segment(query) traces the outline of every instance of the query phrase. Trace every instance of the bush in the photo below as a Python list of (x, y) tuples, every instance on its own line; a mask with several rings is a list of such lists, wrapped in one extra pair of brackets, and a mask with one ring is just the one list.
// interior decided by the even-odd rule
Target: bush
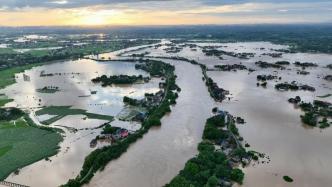
[(244, 183), (243, 182), (244, 176), (244, 174), (241, 169), (235, 168), (236, 169), (232, 169), (230, 176), (231, 180), (232, 180), (240, 184)]
[(212, 176), (208, 179), (207, 186), (210, 187), (216, 187), (218, 185), (219, 181), (217, 177), (213, 175), (214, 176)]
[(283, 179), (287, 182), (293, 182), (293, 179), (291, 177), (287, 176), (283, 176)]

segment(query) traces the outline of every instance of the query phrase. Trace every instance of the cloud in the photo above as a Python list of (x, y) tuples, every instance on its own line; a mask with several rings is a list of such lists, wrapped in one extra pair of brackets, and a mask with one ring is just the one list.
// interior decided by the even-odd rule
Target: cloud
[(8, 7), (14, 9), (27, 7), (50, 8), (72, 8), (83, 7), (99, 5), (108, 5), (124, 3), (134, 3), (145, 2), (160, 1), (158, 2), (173, 1), (171, 0), (54, 0), (56, 1), (44, 0), (0, 0), (0, 5)]
[[(20, 9), (25, 7), (46, 8), (74, 8), (91, 6), (104, 5), (111, 5), (126, 4), (130, 7), (130, 4), (148, 4), (150, 3), (164, 5), (158, 7), (163, 9), (163, 6), (177, 6), (175, 5), (180, 4), (186, 3), (187, 6), (191, 6), (191, 4), (207, 6), (217, 6), (238, 4), (249, 3), (307, 3), (312, 2), (310, 3), (317, 2), (315, 3), (324, 2), (329, 2), (329, 0), (318, 0), (314, 1), (310, 0), (0, 0), (0, 7), (6, 7), (10, 9)], [(181, 8), (186, 8), (182, 6)]]
[(62, 4), (60, 5), (67, 4), (68, 4), (68, 1), (64, 0), (59, 0), (61, 1), (53, 1), (48, 3), (58, 4)]
[(318, 22), (328, 21), (332, 15), (332, 1), (328, 0), (318, 0), (314, 1), (304, 0), (222, 0), (88, 0), (4, 0), (0, 0), (0, 25), (73, 25), (96, 24), (100, 25), (107, 24), (145, 25), (200, 24), (219, 24), (262, 23)]

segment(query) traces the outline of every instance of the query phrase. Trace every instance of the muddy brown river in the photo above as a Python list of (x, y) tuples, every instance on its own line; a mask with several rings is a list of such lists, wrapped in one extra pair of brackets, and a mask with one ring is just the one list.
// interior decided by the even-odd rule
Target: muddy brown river
[[(276, 45), (266, 42), (253, 42), (249, 43), (235, 43), (221, 44), (201, 43), (197, 45), (222, 45), (224, 51), (255, 52), (255, 57), (248, 59), (243, 59), (227, 56), (222, 61), (218, 58), (205, 56), (199, 48), (195, 51), (187, 47), (176, 54), (165, 53), (164, 48), (149, 48), (127, 54), (150, 52), (150, 56), (180, 56), (196, 60), (210, 67), (219, 64), (233, 64), (240, 63), (258, 70), (250, 74), (246, 71), (229, 72), (209, 71), (208, 75), (221, 87), (231, 92), (231, 100), (220, 104), (212, 100), (203, 81), (200, 67), (185, 62), (173, 60), (162, 60), (175, 65), (177, 77), (177, 83), (182, 89), (177, 100), (177, 104), (172, 107), (172, 112), (163, 118), (161, 126), (153, 128), (141, 139), (131, 145), (126, 153), (116, 160), (110, 162), (103, 171), (97, 172), (90, 183), (85, 186), (92, 187), (129, 187), (133, 186), (142, 187), (159, 187), (167, 183), (183, 168), (186, 161), (197, 154), (197, 145), (200, 141), (206, 119), (211, 116), (211, 109), (215, 106), (228, 111), (235, 116), (242, 116), (247, 124), (237, 126), (246, 143), (251, 145), (250, 149), (264, 153), (272, 160), (268, 163), (253, 163), (248, 167), (244, 168), (245, 178), (243, 186), (250, 187), (282, 187), (286, 186), (307, 187), (320, 187), (331, 186), (332, 182), (331, 170), (332, 166), (332, 127), (324, 129), (311, 128), (302, 124), (300, 119), (301, 111), (287, 102), (288, 98), (299, 95), (306, 101), (311, 101), (319, 96), (332, 93), (332, 83), (322, 79), (324, 75), (331, 74), (331, 70), (322, 67), (332, 63), (332, 55), (299, 53), (293, 54), (283, 54), (282, 58), (274, 58), (262, 54), (275, 51), (273, 50), (287, 48), (287, 46)], [(84, 157), (92, 150), (85, 147), (89, 139), (84, 139), (79, 143), (75, 144), (76, 148), (71, 148), (72, 152), (64, 160), (57, 158), (53, 164), (48, 165), (37, 163), (22, 169), (22, 175), (10, 176), (7, 180), (24, 184), (33, 181), (34, 186), (44, 186), (48, 180), (36, 177), (43, 167), (50, 169), (56, 165), (54, 172), (50, 172), (53, 186), (61, 184), (78, 173)], [(274, 89), (275, 81), (269, 81), (266, 89), (256, 86), (256, 78), (257, 74), (276, 74), (283, 77), (282, 81), (291, 81), (295, 80), (315, 87), (317, 92), (279, 92)], [(316, 62), (320, 67), (306, 69), (311, 73), (305, 76), (296, 74), (297, 68), (293, 65), (283, 71), (275, 71), (275, 69), (260, 69), (253, 63), (259, 60), (273, 62), (282, 60), (308, 62)], [(153, 89), (157, 81), (143, 87), (141, 92), (136, 87), (138, 96), (144, 94), (145, 89)], [(294, 183), (286, 183), (282, 178), (286, 174), (294, 179)], [(114, 54), (101, 54), (106, 58), (116, 58)], [(65, 171), (71, 163), (75, 163), (73, 170)], [(318, 98), (332, 103), (332, 97)], [(113, 90), (99, 91), (106, 96)], [(118, 91), (127, 94), (132, 90), (128, 89)], [(98, 111), (98, 108), (91, 107), (90, 111)], [(120, 64), (120, 71), (127, 69)], [(102, 98), (94, 99), (101, 102), (106, 99)], [(77, 103), (77, 106), (87, 106), (83, 103)], [(61, 176), (61, 172), (71, 176)], [(108, 66), (106, 61), (102, 66)], [(121, 105), (117, 99), (115, 103)], [(115, 110), (108, 110), (113, 114)]]
[(176, 73), (178, 76), (177, 83), (182, 89), (176, 104), (169, 115), (163, 118), (161, 127), (151, 129), (143, 138), (135, 143), (118, 159), (109, 163), (105, 170), (96, 174), (88, 186), (110, 186), (114, 187), (133, 186), (142, 186), (149, 187), (162, 186), (171, 180), (177, 172), (183, 168), (186, 161), (197, 153), (197, 145), (201, 140), (202, 133), (205, 121), (211, 114), (211, 110), (214, 104), (201, 77), (201, 69), (197, 66), (186, 63), (177, 62), (169, 60), (164, 60), (175, 65), (176, 69)]

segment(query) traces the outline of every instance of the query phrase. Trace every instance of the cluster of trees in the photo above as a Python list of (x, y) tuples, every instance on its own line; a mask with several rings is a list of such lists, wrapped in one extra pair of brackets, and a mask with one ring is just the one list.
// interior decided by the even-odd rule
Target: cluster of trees
[(178, 94), (173, 91), (177, 90), (179, 87), (175, 84), (176, 75), (174, 75), (173, 70), (168, 70), (168, 74), (166, 82), (166, 87), (165, 89), (166, 93), (164, 98), (159, 106), (155, 107), (156, 108), (149, 109), (148, 114), (149, 118), (145, 121), (144, 121), (142, 125), (146, 128), (150, 128), (151, 126), (160, 125), (161, 125), (161, 121), (160, 121), (163, 116), (168, 113), (172, 111), (171, 110), (170, 106), (174, 104), (176, 104), (176, 99), (178, 98)]
[(271, 63), (263, 61), (258, 61), (254, 63), (256, 64), (256, 65), (262, 68), (274, 68), (283, 69), (285, 68), (281, 65), (276, 63)]
[(126, 96), (124, 96), (123, 101), (123, 102), (128, 104), (132, 106), (136, 106), (139, 105), (139, 101), (136, 99), (131, 98)]
[(290, 62), (288, 61), (278, 61), (276, 62), (275, 63), (275, 64), (280, 65), (290, 65)]
[(227, 132), (219, 129), (226, 126), (224, 119), (221, 115), (217, 115), (207, 119), (203, 136), (203, 140), (198, 146), (199, 154), (195, 157), (189, 160), (186, 164), (184, 168), (170, 183), (165, 186), (168, 187), (177, 187), (181, 186), (190, 187), (199, 187), (204, 186), (208, 187), (225, 186), (231, 186), (233, 181), (242, 184), (244, 178), (244, 174), (241, 169), (236, 168), (232, 168), (228, 161), (227, 156), (223, 152), (215, 150), (215, 146), (214, 143), (218, 141), (227, 137)]
[(0, 121), (8, 121), (15, 120), (23, 116), (24, 114), (25, 113), (21, 110), (17, 108), (0, 108)]
[(330, 64), (325, 67), (331, 69), (332, 69), (332, 64)]
[(295, 66), (298, 66), (303, 68), (310, 67), (317, 67), (318, 65), (314, 63), (310, 62), (304, 62), (302, 63), (297, 61), (297, 62), (294, 63)]
[(244, 53), (246, 52), (240, 53), (230, 52), (222, 50), (215, 49), (213, 46), (206, 46), (208, 47), (204, 47), (202, 51), (206, 56), (214, 56), (221, 57), (223, 55), (231, 56), (233, 57), (237, 57), (243, 59), (248, 59), (248, 57), (254, 57), (255, 54), (253, 53)]
[[(205, 74), (203, 75), (205, 75), (206, 85), (208, 88), (210, 94), (212, 98), (216, 100), (216, 101), (220, 101), (220, 102), (224, 100), (225, 99), (227, 94), (229, 94), (229, 91), (225, 90), (224, 89), (219, 87), (212, 79)], [(204, 69), (203, 71), (205, 71)]]
[(104, 126), (102, 131), (101, 134), (113, 134), (119, 129), (121, 128), (117, 127), (114, 127), (108, 124), (105, 126)]
[(286, 83), (288, 82), (283, 83), (279, 83), (275, 85), (275, 89), (279, 90), (283, 90), (288, 91), (288, 90), (295, 91), (299, 90), (310, 91), (314, 92), (315, 90), (315, 88), (311, 86), (307, 85), (299, 85), (295, 82), (294, 81), (291, 83)]
[(136, 64), (135, 67), (137, 69), (141, 69), (150, 73), (151, 76), (162, 77), (166, 77), (164, 76), (168, 73), (167, 72), (173, 71), (175, 70), (174, 66), (173, 66), (169, 64), (163, 63), (162, 61), (150, 60), (145, 60), (144, 63)]
[[(312, 105), (312, 103), (308, 103), (302, 102), (299, 104), (300, 108), (305, 112), (304, 115), (302, 115), (300, 116), (303, 123), (315, 127), (316, 127), (318, 124), (320, 128), (325, 128), (330, 126), (331, 122), (329, 122), (327, 118), (332, 118), (332, 104), (328, 102), (316, 100), (315, 99)], [(322, 119), (319, 121), (320, 117)]]
[(135, 75), (131, 76), (125, 75), (115, 75), (107, 77), (106, 75), (101, 75), (103, 76), (97, 77), (93, 79), (92, 80), (93, 83), (102, 83), (102, 85), (103, 87), (112, 85), (113, 84), (133, 84), (139, 81), (148, 81), (149, 79), (148, 77), (144, 77), (141, 75), (137, 76)]
[(217, 128), (224, 127), (225, 127), (224, 118), (219, 115), (212, 117), (207, 120), (204, 130), (203, 134), (203, 138), (206, 139), (211, 140), (215, 142), (219, 141), (219, 140), (227, 137), (228, 136), (227, 132), (223, 131), (224, 130), (220, 130)]
[(218, 70), (225, 71), (232, 71), (241, 70), (245, 70), (248, 68), (244, 65), (240, 64), (235, 64), (231, 65), (215, 65), (214, 67), (218, 69)]

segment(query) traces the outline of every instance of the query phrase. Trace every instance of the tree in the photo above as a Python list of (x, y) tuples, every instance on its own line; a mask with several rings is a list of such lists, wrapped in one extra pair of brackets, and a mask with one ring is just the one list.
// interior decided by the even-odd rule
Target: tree
[(193, 185), (183, 177), (181, 176), (177, 176), (170, 182), (171, 183), (164, 186), (167, 187), (194, 187), (194, 185)]
[(208, 142), (201, 142), (198, 146), (198, 148), (199, 152), (203, 152), (207, 151), (211, 152), (215, 150), (215, 149), (214, 145)]
[(232, 169), (230, 176), (231, 180), (232, 180), (240, 184), (244, 183), (243, 182), (244, 176), (244, 174), (241, 169), (235, 168), (237, 169)]
[(221, 178), (229, 178), (230, 174), (229, 169), (224, 165), (217, 165), (216, 170), (216, 176), (217, 176)]
[(190, 177), (194, 177), (198, 172), (199, 174), (200, 169), (198, 165), (197, 164), (192, 162), (188, 162), (185, 166), (184, 170), (183, 170), (185, 174), (186, 175)]
[(209, 178), (206, 186), (209, 187), (216, 187), (217, 186), (219, 182), (217, 177), (214, 175)]

